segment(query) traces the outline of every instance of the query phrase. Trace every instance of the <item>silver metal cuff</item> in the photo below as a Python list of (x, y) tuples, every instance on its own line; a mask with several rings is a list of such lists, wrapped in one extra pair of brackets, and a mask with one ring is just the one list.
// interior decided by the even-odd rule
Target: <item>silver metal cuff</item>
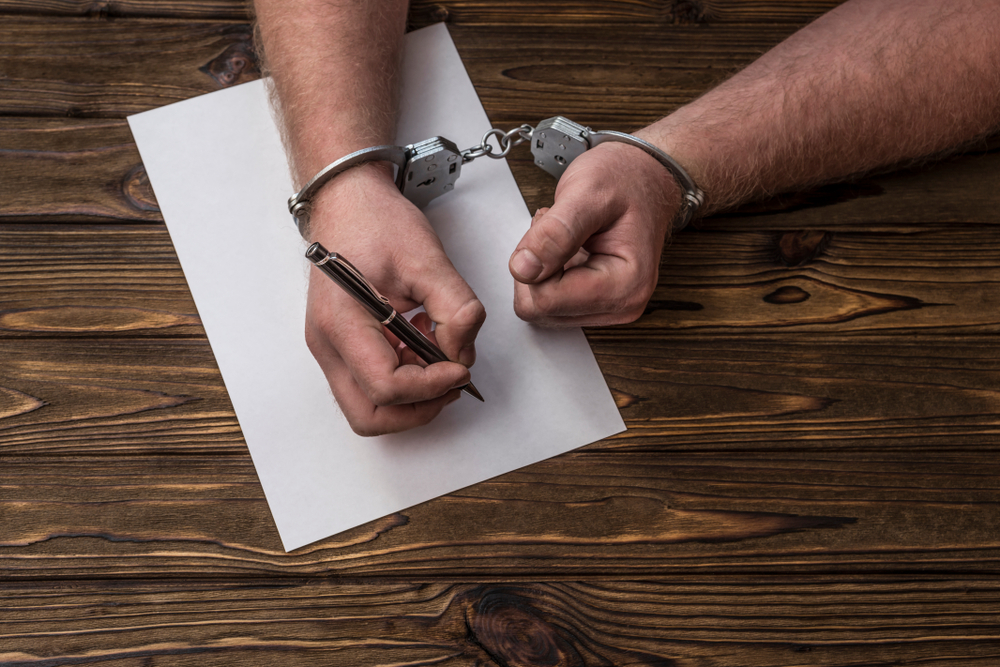
[(611, 130), (605, 131), (590, 131), (589, 138), (592, 147), (609, 141), (623, 143), (639, 148), (657, 160), (671, 173), (683, 190), (681, 210), (679, 217), (680, 225), (675, 230), (683, 229), (694, 217), (700, 207), (704, 204), (705, 196), (702, 190), (698, 188), (693, 179), (672, 157), (651, 143), (633, 135)]
[(406, 161), (406, 151), (404, 147), (389, 145), (383, 145), (362, 149), (349, 154), (333, 162), (319, 172), (296, 194), (288, 199), (288, 208), (299, 230), (303, 235), (308, 229), (308, 225), (311, 201), (322, 187), (336, 176), (353, 167), (367, 162), (380, 161), (387, 161), (397, 166), (397, 177), (401, 173)]

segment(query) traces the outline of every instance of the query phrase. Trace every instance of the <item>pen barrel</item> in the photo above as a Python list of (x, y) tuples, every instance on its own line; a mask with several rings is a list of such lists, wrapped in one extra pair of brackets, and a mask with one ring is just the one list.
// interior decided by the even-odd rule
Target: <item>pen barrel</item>
[(387, 319), (393, 314), (394, 310), (390, 304), (381, 301), (373, 295), (370, 287), (336, 261), (328, 261), (332, 256), (320, 243), (313, 243), (306, 252), (306, 256), (318, 269), (324, 273), (340, 286), (346, 292), (381, 322)]
[(442, 352), (401, 314), (398, 315), (385, 327), (402, 341), (423, 360), (429, 364), (447, 361), (450, 361)]
[(442, 352), (401, 314), (396, 312), (390, 304), (376, 296), (373, 288), (353, 266), (343, 258), (330, 260), (338, 256), (330, 254), (320, 243), (314, 243), (306, 250), (306, 257), (339, 285), (381, 322), (390, 321), (384, 326), (428, 364), (450, 361)]
[[(392, 333), (404, 344), (428, 364), (450, 361), (446, 355), (403, 316), (395, 311), (386, 298), (381, 296), (356, 268), (341, 256), (330, 253), (319, 243), (313, 243), (306, 252), (306, 256), (316, 266), (368, 310)], [(484, 401), (483, 397), (471, 382), (461, 388), (480, 401)]]

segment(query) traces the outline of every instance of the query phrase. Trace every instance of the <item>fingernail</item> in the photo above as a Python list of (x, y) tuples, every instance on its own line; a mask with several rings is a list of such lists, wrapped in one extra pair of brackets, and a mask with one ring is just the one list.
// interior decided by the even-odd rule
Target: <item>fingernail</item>
[(453, 403), (461, 398), (461, 391), (457, 391), (447, 402), (446, 405)]
[(469, 345), (460, 349), (459, 358), (459, 362), (466, 367), (470, 366), (475, 362), (476, 356), (476, 351), (474, 345)]
[(536, 279), (541, 273), (543, 269), (543, 265), (534, 253), (527, 248), (523, 248), (515, 253), (511, 260), (511, 267), (518, 276), (526, 281), (530, 281)]

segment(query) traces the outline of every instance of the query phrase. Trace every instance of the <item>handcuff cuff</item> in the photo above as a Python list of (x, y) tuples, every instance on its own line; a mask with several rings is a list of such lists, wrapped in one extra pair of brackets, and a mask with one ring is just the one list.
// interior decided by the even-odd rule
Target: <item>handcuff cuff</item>
[[(369, 147), (349, 154), (333, 162), (318, 173), (296, 194), (289, 198), (288, 208), (301, 234), (307, 233), (311, 201), (322, 187), (334, 177), (359, 164), (375, 161), (385, 161), (396, 165), (395, 184), (404, 196), (420, 209), (436, 198), (453, 190), (463, 165), (484, 156), (496, 159), (506, 158), (513, 147), (530, 141), (534, 163), (558, 180), (572, 161), (589, 149), (606, 142), (624, 143), (643, 150), (665, 167), (683, 189), (681, 208), (678, 215), (679, 229), (687, 225), (704, 202), (704, 195), (687, 172), (669, 155), (654, 145), (638, 137), (617, 131), (596, 131), (560, 116), (541, 121), (536, 127), (525, 124), (507, 132), (494, 128), (485, 133), (479, 145), (460, 151), (452, 141), (439, 136), (405, 146), (388, 145)], [(495, 151), (490, 141), (494, 137), (500, 149)]]

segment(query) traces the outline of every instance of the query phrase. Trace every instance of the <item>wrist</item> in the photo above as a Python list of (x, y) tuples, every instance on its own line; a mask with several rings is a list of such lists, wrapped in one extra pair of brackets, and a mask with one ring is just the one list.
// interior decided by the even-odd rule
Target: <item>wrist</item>
[(675, 231), (684, 227), (685, 221), (682, 214), (682, 209), (685, 203), (685, 189), (674, 174), (666, 169), (659, 161), (643, 149), (633, 145), (615, 142), (605, 142), (590, 150), (607, 154), (614, 164), (620, 165), (616, 173), (625, 173), (632, 168), (638, 172), (638, 176), (631, 177), (634, 186), (638, 187), (637, 193), (646, 198), (659, 210), (668, 213), (661, 217), (667, 230)]
[(655, 145), (673, 157), (697, 184), (703, 195), (703, 202), (698, 211), (698, 217), (704, 217), (719, 210), (719, 185), (712, 171), (708, 168), (715, 154), (715, 145), (711, 136), (704, 133), (696, 118), (685, 118), (686, 106), (680, 110), (636, 132), (635, 135)]
[(314, 241), (321, 237), (329, 239), (337, 234), (338, 225), (350, 224), (362, 208), (370, 208), (395, 196), (401, 196), (395, 184), (393, 164), (381, 161), (373, 161), (358, 164), (337, 175), (328, 181), (318, 190), (309, 203), (308, 225), (304, 228), (300, 226), (300, 231), (307, 240)]

